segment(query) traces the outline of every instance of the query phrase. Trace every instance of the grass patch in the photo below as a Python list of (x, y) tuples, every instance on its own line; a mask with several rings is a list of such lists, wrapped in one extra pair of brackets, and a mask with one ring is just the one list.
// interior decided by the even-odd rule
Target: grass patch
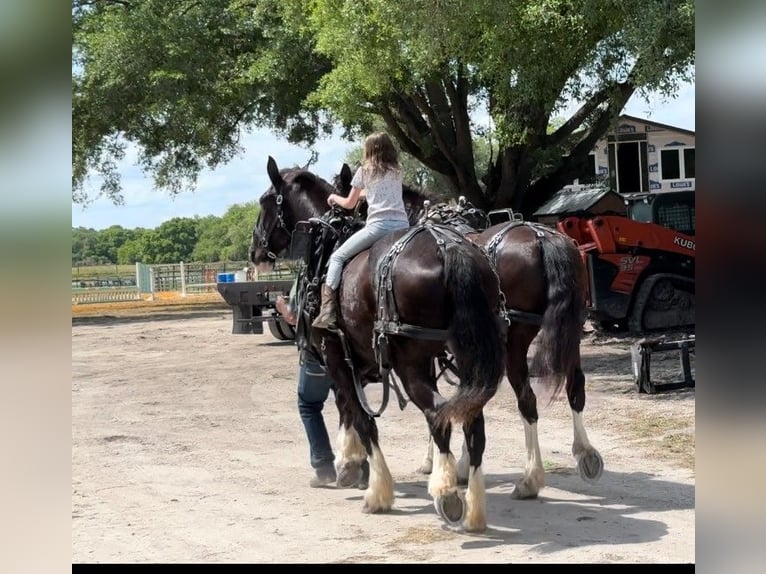
[(643, 418), (630, 420), (625, 431), (639, 443), (650, 451), (651, 455), (665, 461), (673, 462), (685, 468), (694, 469), (695, 463), (695, 422), (693, 417), (687, 416), (674, 417), (658, 415), (652, 415)]
[(552, 473), (565, 474), (571, 472), (571, 467), (563, 465), (559, 463), (547, 460), (543, 460), (542, 464), (543, 468), (546, 473)]

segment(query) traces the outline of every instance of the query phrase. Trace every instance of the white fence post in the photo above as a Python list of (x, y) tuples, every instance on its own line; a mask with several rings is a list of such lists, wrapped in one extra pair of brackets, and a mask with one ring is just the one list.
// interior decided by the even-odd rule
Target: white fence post
[(180, 263), (181, 289), (181, 296), (184, 297), (186, 296), (186, 287), (185, 268), (184, 263), (182, 260)]
[(155, 300), (154, 271), (153, 267), (149, 266), (150, 284), (150, 300), (153, 301)]

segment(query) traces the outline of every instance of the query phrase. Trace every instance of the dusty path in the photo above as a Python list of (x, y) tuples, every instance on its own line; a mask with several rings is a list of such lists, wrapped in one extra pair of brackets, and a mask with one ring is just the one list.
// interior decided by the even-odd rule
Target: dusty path
[[(632, 384), (628, 346), (634, 340), (587, 337), (583, 345), (588, 394), (585, 417), (590, 439), (603, 455), (606, 469), (598, 484), (586, 484), (576, 473), (571, 455), (572, 421), (565, 401), (541, 408), (540, 437), (548, 484), (536, 501), (514, 501), (508, 496), (525, 463), (523, 430), (510, 386), (505, 382), (485, 413), (488, 441), (485, 457), (489, 527), (482, 535), (457, 534), (442, 528), (426, 490), (426, 478), (416, 472), (426, 448), (426, 426), (421, 414), (410, 404), (401, 412), (393, 400), (379, 421), (382, 448), (395, 479), (396, 501), (391, 514), (363, 515), (360, 490), (309, 489), (308, 450), (295, 403), (297, 357), (294, 345), (277, 341), (269, 335), (231, 335), (231, 311), (211, 309), (200, 313), (74, 321), (72, 328), (72, 560), (80, 562), (695, 562), (694, 389), (651, 396), (636, 394)], [(334, 405), (328, 401), (326, 413), (331, 436), (338, 423)]]

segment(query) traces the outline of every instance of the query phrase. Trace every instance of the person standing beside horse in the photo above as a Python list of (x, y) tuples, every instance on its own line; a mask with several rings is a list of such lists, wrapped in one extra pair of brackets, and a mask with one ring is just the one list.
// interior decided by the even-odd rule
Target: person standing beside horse
[(337, 329), (337, 319), (338, 303), (337, 294), (344, 265), (355, 255), (368, 248), (379, 239), (392, 231), (409, 228), (408, 216), (404, 205), (402, 187), (403, 180), (397, 150), (388, 134), (384, 132), (378, 132), (370, 135), (364, 140), (362, 165), (358, 168), (351, 182), (352, 187), (347, 197), (332, 193), (327, 200), (329, 206), (337, 205), (345, 209), (354, 209), (364, 191), (368, 206), (365, 226), (350, 237), (336, 249), (330, 258), (325, 284), (323, 284), (320, 313), (311, 326), (321, 329), (332, 330)]
[[(309, 483), (310, 487), (315, 488), (326, 486), (336, 482), (337, 476), (334, 464), (335, 458), (322, 412), (325, 403), (329, 395), (330, 390), (335, 388), (335, 384), (327, 374), (324, 368), (311, 353), (306, 353), (299, 365), (297, 392), (297, 402), (300, 415), (309, 445), (310, 463), (315, 472)], [(280, 295), (275, 302), (276, 309), (289, 324), (295, 326), (298, 321), (294, 307), (297, 284), (296, 280), (291, 290), (289, 300)], [(367, 489), (369, 477), (369, 465), (366, 459), (362, 465), (362, 477), (356, 485), (361, 490)], [(338, 486), (353, 486), (344, 484)]]

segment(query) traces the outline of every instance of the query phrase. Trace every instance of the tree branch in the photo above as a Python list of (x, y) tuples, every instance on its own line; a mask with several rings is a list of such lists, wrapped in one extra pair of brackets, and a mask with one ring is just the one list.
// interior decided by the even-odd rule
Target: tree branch
[(588, 100), (561, 126), (554, 132), (546, 138), (547, 145), (552, 147), (561, 143), (575, 131), (593, 112), (602, 103), (607, 100), (611, 89), (613, 89), (613, 84), (603, 88)]
[(556, 170), (533, 183), (520, 200), (522, 211), (525, 215), (531, 214), (537, 208), (548, 200), (577, 174), (577, 169), (584, 158), (604, 135), (608, 129), (613, 117), (619, 114), (636, 89), (635, 85), (629, 80), (622, 84), (618, 84), (608, 97), (609, 104), (606, 108), (600, 111), (584, 136), (572, 148), (567, 159)]

